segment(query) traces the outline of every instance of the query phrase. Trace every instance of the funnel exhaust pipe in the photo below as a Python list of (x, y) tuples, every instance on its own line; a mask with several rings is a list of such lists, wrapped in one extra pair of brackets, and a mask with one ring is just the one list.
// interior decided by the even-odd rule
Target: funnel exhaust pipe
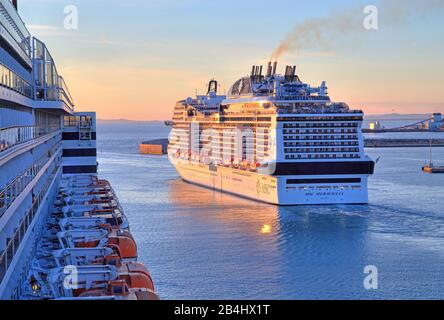
[(292, 67), (287, 65), (285, 71), (285, 81), (287, 81), (287, 82), (291, 80), (292, 76)]
[(272, 61), (268, 62), (267, 68), (267, 72), (266, 76), (267, 78), (271, 76), (272, 72), (272, 67), (271, 62)]

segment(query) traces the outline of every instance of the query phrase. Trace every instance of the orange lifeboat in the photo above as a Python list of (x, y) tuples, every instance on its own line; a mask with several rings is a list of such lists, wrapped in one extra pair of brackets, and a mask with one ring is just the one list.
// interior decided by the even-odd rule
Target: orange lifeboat
[(124, 259), (137, 259), (137, 245), (135, 240), (131, 234), (127, 231), (115, 230), (106, 230), (101, 229), (96, 232), (98, 234), (93, 234), (93, 236), (88, 238), (88, 242), (83, 239), (77, 239), (73, 240), (73, 246), (76, 248), (95, 248), (101, 245), (110, 247)]
[(107, 289), (101, 290), (89, 290), (85, 291), (78, 295), (78, 297), (83, 298), (92, 297), (111, 296), (125, 300), (159, 300), (159, 297), (155, 293), (150, 290), (146, 289), (135, 289), (129, 287), (126, 281), (122, 280), (112, 280), (114, 281), (109, 281)]
[(119, 250), (121, 255), (123, 259), (137, 259), (137, 245), (132, 235), (128, 232), (122, 232), (118, 231), (115, 235), (109, 237), (108, 242), (109, 245), (115, 245), (119, 247)]
[(80, 242), (76, 243), (76, 248), (95, 248), (100, 244), (100, 240), (95, 240), (91, 241), (85, 242)]
[(104, 257), (103, 264), (108, 265), (112, 265), (116, 267), (119, 275), (119, 279), (125, 280), (130, 288), (145, 288), (150, 290), (155, 291), (154, 283), (150, 274), (147, 268), (143, 264), (136, 262), (131, 262), (123, 264), (121, 259), (119, 255), (114, 254), (109, 256)]

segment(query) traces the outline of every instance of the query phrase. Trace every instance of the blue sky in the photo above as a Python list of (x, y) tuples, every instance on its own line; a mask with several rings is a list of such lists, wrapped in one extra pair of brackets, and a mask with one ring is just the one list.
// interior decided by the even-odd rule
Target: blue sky
[[(196, 89), (203, 90), (206, 82), (213, 76), (220, 81), (223, 88), (227, 88), (239, 77), (249, 72), (251, 64), (265, 64), (273, 51), (295, 26), (311, 18), (339, 16), (352, 10), (359, 15), (363, 6), (372, 3), (367, 1), (300, 1), (278, 0), (273, 1), (149, 0), (118, 1), (114, 0), (19, 0), (19, 11), (33, 34), (46, 42), (57, 62), (59, 71), (65, 77), (80, 110), (95, 109), (101, 118), (168, 119), (176, 101), (195, 93)], [(425, 5), (425, 13), (409, 15), (401, 24), (389, 20), (385, 11), (380, 12), (379, 31), (360, 30), (334, 39), (326, 45), (286, 54), (280, 58), (280, 64), (297, 64), (302, 79), (314, 85), (326, 80), (333, 98), (363, 109), (369, 113), (397, 112), (402, 113), (444, 111), (443, 73), (444, 31), (443, 6), (430, 10)], [(63, 27), (65, 5), (76, 5), (79, 11), (79, 30), (66, 30)], [(427, 0), (432, 8), (435, 0)], [(404, 7), (411, 1), (402, 1)]]

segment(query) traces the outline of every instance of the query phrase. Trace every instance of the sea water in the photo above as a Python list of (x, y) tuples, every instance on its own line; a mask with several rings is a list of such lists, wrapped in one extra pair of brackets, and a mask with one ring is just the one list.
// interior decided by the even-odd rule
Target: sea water
[[(100, 123), (98, 127), (98, 143), (99, 169), (101, 177), (111, 180), (131, 224), (131, 230), (137, 241), (140, 261), (147, 265), (151, 272), (161, 299), (430, 299), (444, 299), (444, 175), (423, 174), (421, 167), (429, 158), (429, 148), (368, 149), (367, 153), (374, 159), (379, 158), (375, 175), (369, 179), (370, 205), (348, 206), (343, 205), (321, 206), (279, 207), (258, 203), (191, 185), (182, 181), (166, 157), (139, 155), (137, 147), (140, 141), (168, 137), (168, 129), (160, 123)], [(434, 161), (444, 163), (444, 148), (434, 148)], [(367, 266), (374, 266), (370, 275), (364, 272)], [(369, 275), (374, 289), (368, 290)]]

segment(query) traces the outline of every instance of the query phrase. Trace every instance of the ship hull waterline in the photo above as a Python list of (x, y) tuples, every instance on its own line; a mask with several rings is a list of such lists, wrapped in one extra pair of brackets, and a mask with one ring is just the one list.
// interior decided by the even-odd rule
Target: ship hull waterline
[(259, 202), (280, 206), (317, 205), (332, 205), (336, 204), (351, 205), (363, 205), (368, 204), (367, 175), (327, 176), (322, 176), (322, 178), (357, 178), (361, 180), (361, 183), (347, 184), (308, 184), (303, 186), (287, 184), (290, 179), (312, 179), (321, 178), (317, 176), (273, 176), (225, 167), (220, 166), (213, 168), (207, 165), (199, 163), (176, 163), (174, 165), (181, 178), (186, 182), (201, 187), (220, 192)]

